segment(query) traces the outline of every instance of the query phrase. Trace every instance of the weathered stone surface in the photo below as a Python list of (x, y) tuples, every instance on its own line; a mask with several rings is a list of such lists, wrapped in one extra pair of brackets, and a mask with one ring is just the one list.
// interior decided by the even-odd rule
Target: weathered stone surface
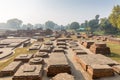
[(90, 48), (90, 46), (94, 44), (94, 41), (85, 41), (83, 44), (83, 46), (87, 47), (85, 48)]
[(50, 42), (43, 43), (46, 45), (53, 45), (53, 42), (49, 41)]
[(39, 50), (42, 44), (38, 43), (36, 43), (32, 45), (29, 49), (30, 50)]
[(29, 60), (29, 64), (31, 65), (44, 64), (44, 59), (39, 57), (35, 58), (33, 58)]
[(13, 60), (16, 61), (21, 61), (25, 63), (29, 61), (33, 56), (33, 54), (22, 54), (18, 56)]
[(58, 45), (58, 48), (67, 49), (67, 46), (65, 45)]
[(14, 75), (12, 79), (13, 80), (42, 80), (43, 66), (41, 65), (33, 65), (25, 64), (23, 65), (22, 65)]
[(60, 41), (65, 42), (73, 39), (71, 38), (58, 38), (57, 41), (58, 43)]
[(68, 44), (70, 48), (77, 47), (79, 46), (78, 43), (71, 41), (73, 42), (69, 42), (69, 44)]
[(113, 43), (120, 44), (120, 38), (109, 38), (109, 40), (108, 41)]
[(83, 50), (74, 50), (74, 53), (77, 55), (81, 55), (86, 54), (88, 53)]
[(0, 77), (9, 76), (15, 75), (14, 74), (22, 64), (22, 62), (20, 61), (15, 61), (11, 63), (10, 64), (0, 71)]
[(42, 37), (40, 37), (36, 40), (42, 42), (44, 41), (44, 38)]
[(25, 41), (27, 42), (23, 43), (23, 47), (26, 47), (32, 43), (29, 41)]
[(54, 77), (53, 76), (52, 80), (75, 80), (73, 76), (67, 73), (62, 73), (58, 74)]
[(49, 64), (48, 69), (47, 75), (50, 76), (55, 76), (56, 74), (63, 73), (71, 73), (71, 69), (64, 54), (65, 53), (52, 53), (50, 56), (49, 62), (48, 66)]
[(87, 72), (89, 73), (92, 78), (98, 78), (105, 77), (109, 77), (114, 75), (114, 71), (113, 71), (112, 67), (111, 67), (107, 65), (93, 64), (89, 66), (88, 67)]
[(76, 56), (77, 60), (82, 66), (84, 70), (87, 70), (88, 69), (88, 65), (97, 64), (104, 65), (108, 65), (112, 66), (113, 65), (118, 64), (118, 63), (110, 58), (103, 56), (105, 55), (97, 54), (89, 54), (85, 55), (78, 55)]
[(66, 42), (57, 42), (57, 45), (66, 45)]
[(113, 70), (119, 74), (120, 74), (120, 65), (116, 65), (112, 66)]
[(36, 52), (36, 54), (34, 54), (34, 57), (40, 57), (45, 58), (49, 57), (49, 56), (47, 52)]
[(54, 47), (53, 52), (65, 52), (64, 49), (60, 48), (55, 48)]
[(106, 43), (100, 42), (96, 42), (92, 45), (91, 45), (90, 49), (93, 53), (97, 54), (101, 54), (108, 55), (110, 54), (110, 48), (106, 46)]
[(45, 52), (50, 53), (52, 51), (53, 47), (51, 46), (47, 46), (45, 45), (41, 47), (39, 51), (40, 52)]
[(79, 47), (73, 47), (72, 49), (73, 51), (78, 50), (83, 50)]
[(103, 47), (101, 48), (105, 47), (103, 48), (107, 47), (106, 44), (107, 43), (102, 42), (95, 42), (93, 45), (96, 47)]
[(14, 51), (10, 48), (0, 48), (0, 59), (3, 59), (8, 57), (12, 55)]

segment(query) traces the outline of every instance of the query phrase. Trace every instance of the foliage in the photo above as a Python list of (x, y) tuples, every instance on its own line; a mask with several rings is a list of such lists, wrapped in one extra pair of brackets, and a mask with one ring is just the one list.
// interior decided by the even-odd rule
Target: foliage
[(20, 29), (22, 22), (21, 20), (17, 19), (11, 19), (7, 21), (7, 26), (12, 27), (10, 28)]
[(99, 15), (97, 15), (96, 14), (95, 19), (93, 19), (88, 22), (88, 26), (91, 28), (91, 32), (94, 32), (99, 26)]
[(85, 20), (85, 22), (83, 23), (81, 23), (80, 27), (85, 28), (86, 31), (89, 32), (95, 32), (99, 26), (99, 15), (96, 15), (95, 18), (88, 21), (89, 20)]
[(69, 29), (74, 29), (75, 30), (79, 28), (80, 26), (78, 22), (72, 22), (69, 27), (71, 28)]
[(115, 27), (119, 28), (120, 30), (120, 6), (118, 5), (116, 6), (114, 6), (114, 7), (111, 14), (110, 13), (109, 19), (110, 23)]
[(118, 32), (117, 30), (118, 29), (112, 26), (112, 25), (107, 18), (102, 18), (100, 22), (99, 30), (100, 28), (102, 32), (103, 30), (105, 33), (106, 34), (114, 34)]
[(55, 23), (51, 21), (47, 21), (45, 24), (45, 27), (49, 29), (54, 29), (54, 27), (56, 24)]

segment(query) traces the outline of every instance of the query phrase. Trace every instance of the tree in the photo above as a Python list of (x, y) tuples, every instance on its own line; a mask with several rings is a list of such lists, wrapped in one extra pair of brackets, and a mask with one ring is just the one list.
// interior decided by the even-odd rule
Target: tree
[(45, 27), (48, 29), (54, 29), (54, 27), (56, 24), (55, 23), (51, 21), (47, 21), (45, 24)]
[(100, 22), (100, 27), (98, 27), (102, 30), (100, 31), (104, 31), (105, 34), (113, 34), (117, 33), (117, 28), (113, 27), (112, 25), (107, 18), (102, 18)]
[(70, 25), (70, 29), (74, 29), (75, 30), (79, 28), (80, 26), (78, 22), (72, 22)]
[(23, 24), (22, 27), (23, 30), (27, 30), (27, 25), (25, 24)]
[(33, 25), (29, 23), (26, 25), (26, 26), (28, 30), (29, 30), (33, 29)]
[(114, 6), (114, 7), (111, 14), (110, 13), (109, 19), (110, 23), (115, 27), (119, 28), (120, 30), (120, 6), (118, 5), (116, 6)]
[(96, 15), (95, 18), (97, 21), (99, 19), (100, 15)]
[(20, 29), (21, 25), (22, 25), (22, 21), (18, 19), (14, 18), (16, 19), (11, 19), (7, 21), (7, 25), (11, 28), (16, 29)]
[(39, 28), (43, 28), (43, 25), (41, 24), (35, 24), (34, 28), (38, 29)]
[(91, 28), (91, 32), (94, 32), (99, 26), (99, 15), (97, 15), (96, 14), (95, 19), (93, 19), (88, 22), (88, 26)]

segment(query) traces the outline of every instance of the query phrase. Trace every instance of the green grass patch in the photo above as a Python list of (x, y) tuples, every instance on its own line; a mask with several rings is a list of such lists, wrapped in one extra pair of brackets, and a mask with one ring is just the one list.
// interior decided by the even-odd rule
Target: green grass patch
[(108, 57), (112, 58), (114, 60), (115, 60), (120, 63), (120, 44), (116, 44), (108, 42), (107, 44), (108, 48), (109, 46), (111, 51), (111, 56)]
[(95, 31), (94, 34), (99, 35), (104, 35), (104, 31)]

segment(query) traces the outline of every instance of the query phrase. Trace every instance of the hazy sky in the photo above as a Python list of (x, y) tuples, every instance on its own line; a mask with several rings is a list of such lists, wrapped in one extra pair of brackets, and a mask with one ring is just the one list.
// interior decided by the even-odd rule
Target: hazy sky
[(60, 25), (61, 24), (65, 25), (74, 21), (80, 22), (80, 23), (90, 19), (94, 18), (95, 15), (98, 14), (102, 17), (108, 17), (108, 16), (111, 12), (112, 9), (114, 5), (120, 4), (120, 0), (0, 0), (0, 22), (6, 22), (8, 19), (15, 18), (21, 19), (24, 23), (30, 23), (34, 24), (39, 23), (43, 24), (45, 22), (49, 20), (51, 20)]

